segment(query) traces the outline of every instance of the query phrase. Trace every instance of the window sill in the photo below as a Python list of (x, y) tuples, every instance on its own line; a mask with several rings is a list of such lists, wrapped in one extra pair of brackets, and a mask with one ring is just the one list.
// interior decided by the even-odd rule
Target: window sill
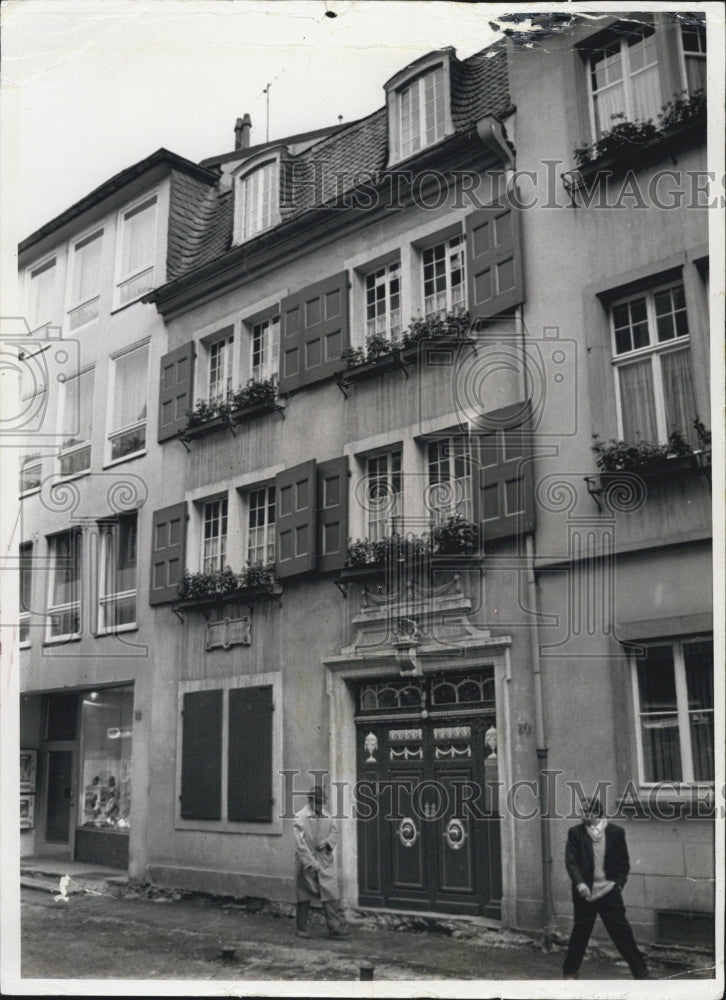
[(109, 311), (109, 315), (113, 316), (127, 309), (131, 306), (140, 303), (143, 299), (155, 290), (151, 289), (122, 304), (116, 305)]
[(103, 467), (105, 469), (113, 467), (125, 462), (144, 457), (147, 453), (146, 449), (131, 453), (109, 461), (104, 464)]
[(253, 587), (243, 588), (229, 593), (195, 597), (187, 597), (179, 599), (172, 605), (171, 609), (179, 618), (185, 612), (199, 610), (208, 618), (209, 610), (216, 607), (222, 607), (226, 604), (237, 602), (247, 604), (249, 609), (255, 601), (274, 598), (280, 603), (279, 599), (283, 589), (279, 583), (275, 583), (271, 588)]
[(79, 479), (83, 478), (91, 474), (91, 469), (90, 468), (70, 474), (64, 476), (59, 474), (55, 485), (64, 484)]
[(691, 148), (693, 140), (702, 135), (704, 142), (706, 137), (706, 120), (705, 116), (682, 123), (669, 129), (647, 144), (636, 146), (625, 146), (616, 152), (593, 159), (563, 174), (563, 179), (566, 189), (573, 193), (584, 187), (592, 178), (601, 173), (609, 172), (616, 176), (631, 170), (643, 169), (662, 158), (663, 154), (670, 154), (675, 160), (675, 153), (685, 148)]
[(616, 800), (616, 812), (622, 818), (642, 819), (653, 817), (662, 819), (699, 818), (709, 819), (716, 815), (715, 791), (714, 786), (706, 784), (680, 785), (676, 783), (665, 783), (665, 787), (661, 785), (640, 785), (636, 798), (630, 794), (619, 796)]
[(22, 499), (40, 493), (41, 487), (39, 486), (28, 490), (24, 491), (19, 494), (19, 498)]
[(122, 633), (138, 631), (138, 624), (135, 622), (111, 628), (99, 630), (96, 634), (96, 638), (101, 638), (115, 635), (119, 633)]
[(43, 642), (43, 646), (49, 646), (62, 645), (74, 642), (80, 642), (83, 637), (79, 634), (68, 634), (68, 635), (46, 638)]

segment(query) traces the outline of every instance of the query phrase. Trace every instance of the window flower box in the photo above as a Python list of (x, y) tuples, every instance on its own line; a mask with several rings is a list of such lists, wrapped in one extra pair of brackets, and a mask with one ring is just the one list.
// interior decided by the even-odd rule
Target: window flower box
[(228, 566), (223, 570), (211, 573), (190, 573), (186, 570), (179, 591), (179, 599), (172, 609), (176, 612), (193, 609), (205, 610), (214, 606), (237, 601), (251, 605), (254, 601), (280, 595), (282, 591), (274, 576), (274, 570), (272, 566), (252, 565), (237, 574)]
[(235, 426), (276, 410), (284, 416), (284, 408), (278, 398), (276, 380), (270, 378), (256, 380), (250, 379), (246, 385), (230, 394), (228, 400), (200, 400), (189, 414), (187, 426), (180, 436), (183, 442), (213, 433), (226, 428), (233, 432)]

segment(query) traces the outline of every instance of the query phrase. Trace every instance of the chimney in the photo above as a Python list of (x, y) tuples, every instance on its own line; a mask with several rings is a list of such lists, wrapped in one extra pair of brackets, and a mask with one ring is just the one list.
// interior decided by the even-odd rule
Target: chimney
[(247, 112), (243, 118), (237, 118), (234, 129), (235, 135), (235, 150), (245, 149), (249, 147), (250, 141), (251, 120), (250, 116)]

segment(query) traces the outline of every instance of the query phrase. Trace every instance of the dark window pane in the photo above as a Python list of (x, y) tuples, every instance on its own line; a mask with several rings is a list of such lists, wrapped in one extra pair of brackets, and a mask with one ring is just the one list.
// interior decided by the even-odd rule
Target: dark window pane
[(638, 676), (641, 713), (652, 712), (676, 711), (677, 706), (672, 646), (654, 646), (647, 650), (645, 658), (638, 663)]

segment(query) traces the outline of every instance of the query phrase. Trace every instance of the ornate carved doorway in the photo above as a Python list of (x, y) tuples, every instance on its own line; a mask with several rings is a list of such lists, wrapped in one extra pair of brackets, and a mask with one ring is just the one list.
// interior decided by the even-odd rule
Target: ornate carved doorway
[(459, 674), (439, 674), (417, 679), (359, 682), (356, 691), (359, 900), (361, 905), (481, 915), (498, 919), (501, 915), (501, 857), (497, 778), (496, 717), (493, 668), (486, 668)]

